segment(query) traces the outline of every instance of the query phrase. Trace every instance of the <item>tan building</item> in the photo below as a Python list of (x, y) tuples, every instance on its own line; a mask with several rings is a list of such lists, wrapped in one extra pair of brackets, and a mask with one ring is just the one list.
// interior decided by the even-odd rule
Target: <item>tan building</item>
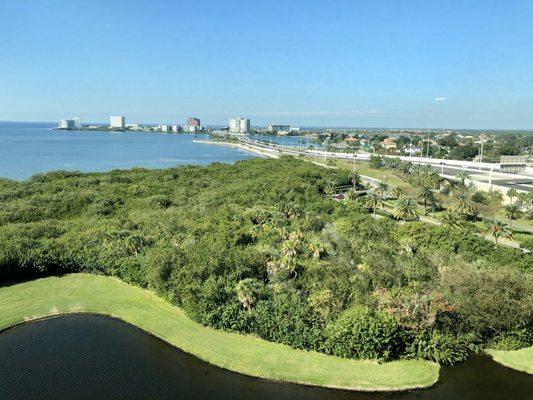
[(396, 149), (397, 147), (396, 142), (395, 144), (395, 139), (391, 138), (386, 138), (380, 143), (383, 148), (387, 150), (392, 149)]
[(187, 126), (191, 127), (192, 126), (198, 126), (198, 128), (201, 124), (201, 123), (199, 118), (197, 118), (191, 117), (187, 119)]

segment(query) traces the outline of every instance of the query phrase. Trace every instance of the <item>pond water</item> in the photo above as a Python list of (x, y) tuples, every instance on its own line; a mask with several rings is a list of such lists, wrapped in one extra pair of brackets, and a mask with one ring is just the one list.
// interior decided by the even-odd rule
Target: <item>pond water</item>
[(437, 400), (496, 399), (521, 400), (533, 398), (533, 377), (498, 365), (485, 356), (475, 357), (459, 366), (441, 369), (441, 381), (433, 388), (402, 393), (373, 394), (334, 390), (273, 382), (241, 375), (209, 365), (126, 323), (106, 317), (93, 315), (72, 315), (19, 326), (0, 334), (0, 399), (197, 399), (288, 399), (292, 400), (305, 399), (367, 399), (371, 400), (392, 399), (428, 399)]

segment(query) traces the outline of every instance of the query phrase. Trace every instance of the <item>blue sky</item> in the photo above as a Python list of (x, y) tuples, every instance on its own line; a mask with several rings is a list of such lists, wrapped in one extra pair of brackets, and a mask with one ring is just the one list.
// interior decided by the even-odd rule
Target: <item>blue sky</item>
[(250, 116), (253, 125), (276, 122), (307, 126), (498, 128), (504, 129), (533, 128), (533, 1), (490, 1), (394, 1), (267, 1), (97, 1), (32, 1), (0, 0), (0, 120), (54, 121), (61, 118), (78, 116), (87, 121), (106, 121), (109, 114), (124, 114), (130, 122), (183, 122), (187, 116), (199, 116), (204, 124), (224, 124), (229, 116)]

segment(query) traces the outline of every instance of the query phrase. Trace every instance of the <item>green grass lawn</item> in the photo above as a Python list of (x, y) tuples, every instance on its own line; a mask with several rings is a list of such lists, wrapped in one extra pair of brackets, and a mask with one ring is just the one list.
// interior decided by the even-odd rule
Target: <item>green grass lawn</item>
[(497, 362), (508, 367), (531, 374), (533, 374), (533, 346), (515, 351), (506, 351), (494, 350), (490, 349), (486, 351)]
[[(391, 171), (384, 169), (377, 169), (371, 168), (367, 163), (359, 162), (355, 162), (355, 168), (357, 173), (386, 182), (392, 185), (401, 187), (405, 189), (407, 193), (415, 192), (417, 190), (407, 182), (404, 181), (397, 176)], [(340, 168), (347, 169), (353, 169), (353, 163), (348, 161), (342, 160), (335, 160), (335, 165)]]
[(371, 361), (343, 359), (312, 352), (297, 350), (284, 345), (269, 342), (250, 336), (225, 332), (202, 326), (188, 318), (180, 308), (173, 306), (149, 291), (126, 284), (114, 278), (84, 274), (72, 274), (59, 277), (50, 277), (0, 288), (0, 330), (16, 324), (49, 316), (68, 313), (85, 312), (110, 315), (137, 326), (179, 348), (217, 366), (244, 374), (268, 379), (306, 384), (364, 391), (395, 390), (430, 386), (438, 380), (439, 364), (420, 360), (397, 361), (381, 364)]

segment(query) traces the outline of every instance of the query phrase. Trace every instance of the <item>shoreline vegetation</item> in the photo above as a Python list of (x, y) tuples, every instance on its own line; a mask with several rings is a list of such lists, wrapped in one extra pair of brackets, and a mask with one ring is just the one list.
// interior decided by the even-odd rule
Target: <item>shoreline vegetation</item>
[(59, 277), (48, 277), (0, 288), (0, 331), (21, 323), (72, 313), (95, 313), (117, 318), (138, 327), (180, 349), (216, 366), (249, 376), (278, 381), (340, 389), (363, 391), (396, 391), (429, 387), (437, 382), (439, 374), (439, 365), (433, 362), (418, 360), (407, 360), (379, 363), (372, 361), (345, 359), (314, 352), (294, 349), (286, 345), (269, 342), (250, 335), (225, 332), (200, 325), (188, 318), (181, 309), (168, 303), (150, 291), (129, 285), (115, 278), (86, 274), (70, 274)]
[[(88, 174), (60, 171), (37, 175), (24, 182), (0, 181), (0, 198), (5, 206), (0, 209), (0, 278), (7, 280), (21, 280), (79, 272), (116, 277), (128, 284), (149, 289), (184, 312), (184, 316), (212, 332), (232, 332), (293, 348), (299, 358), (316, 351), (321, 360), (330, 360), (329, 355), (356, 362), (369, 359), (384, 362), (400, 360), (425, 360), (443, 365), (461, 362), (482, 349), (514, 350), (531, 346), (532, 291), (531, 254), (500, 246), (462, 230), (415, 221), (396, 222), (389, 218), (375, 218), (380, 196), (352, 197), (339, 201), (335, 195), (338, 187), (349, 187), (356, 195), (367, 187), (345, 170), (321, 168), (293, 157), (274, 159), (255, 158), (230, 165), (215, 163), (205, 167), (190, 166), (156, 170), (136, 169)], [(27, 317), (89, 309), (70, 302), (67, 308), (51, 303), (38, 312), (27, 312)], [(133, 322), (153, 318), (145, 310)], [(332, 375), (326, 379), (331, 387), (337, 378)], [(337, 385), (352, 388), (352, 381)], [(267, 371), (276, 380), (276, 370)]]

